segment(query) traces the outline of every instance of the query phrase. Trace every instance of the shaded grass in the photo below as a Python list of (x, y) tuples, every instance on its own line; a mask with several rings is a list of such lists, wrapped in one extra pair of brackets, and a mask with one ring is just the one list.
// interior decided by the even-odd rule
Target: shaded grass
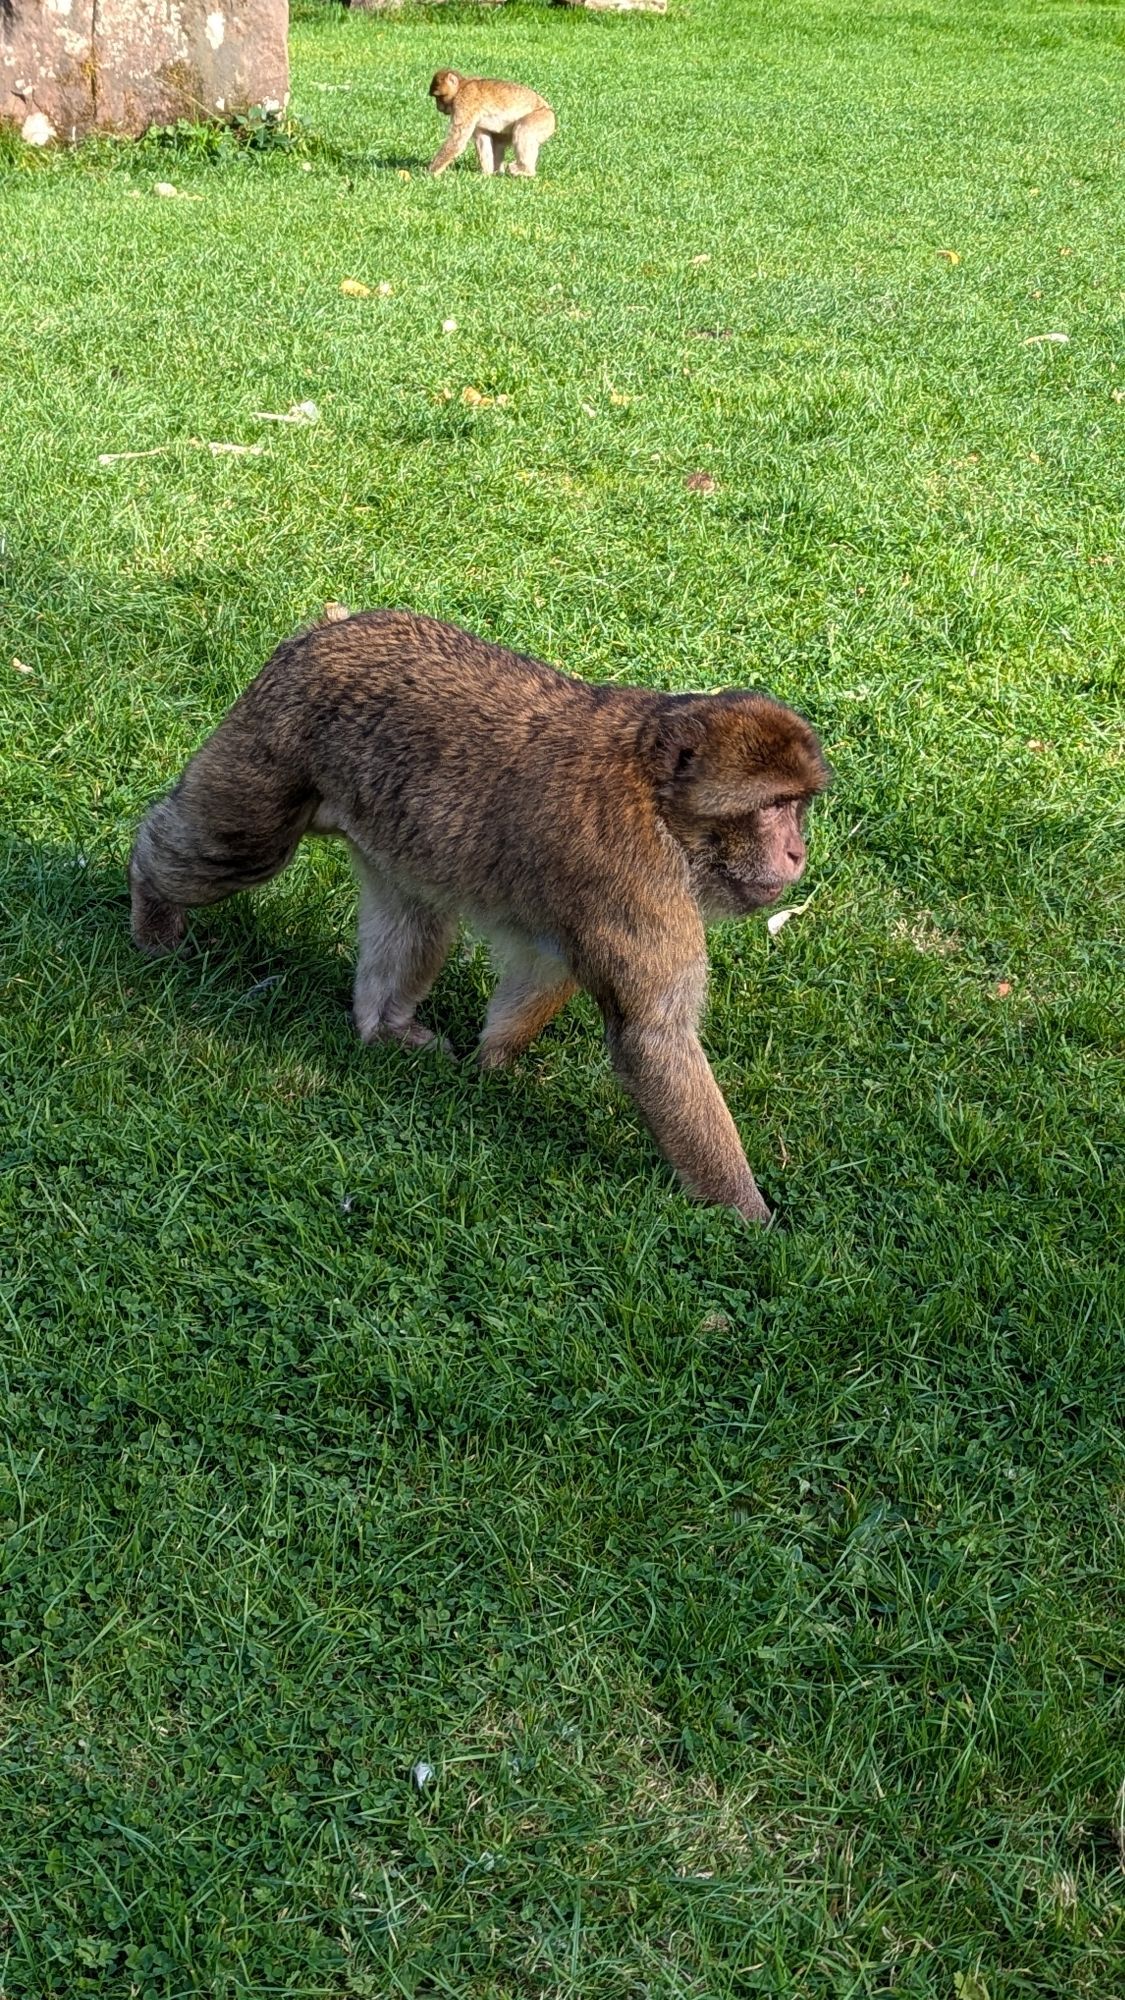
[[(1121, 963), (1122, 795), (1121, 15), (1112, 7), (715, 5), (656, 21), (581, 20), (529, 6), (389, 21), (304, 8), (294, 34), (294, 152), (105, 147), (9, 169), (2, 198), (22, 260), (0, 294), (9, 477), (2, 556), (4, 1194), (4, 1507), (3, 1990), (21, 1994), (602, 1996), (1108, 1994), (1122, 1951)], [(718, 934), (708, 1041), (755, 1166), (788, 1226), (765, 1239), (682, 1201), (607, 1078), (590, 1008), (573, 1008), (510, 1080), (357, 1048), (346, 1018), (352, 896), (338, 855), (312, 851), (258, 901), (206, 914), (182, 963), (146, 967), (128, 948), (121, 869), (134, 820), (277, 640), (325, 598), (414, 604), (598, 677), (677, 687), (763, 682), (817, 721), (839, 776), (814, 832), (813, 905), (771, 944), (757, 925)], [(424, 83), (441, 60), (528, 76), (561, 114), (535, 186), (418, 175), (437, 138)], [(467, 951), (442, 979), (432, 1011), (463, 1045), (481, 1019), (487, 969)], [(313, 396), (321, 423), (292, 433), (251, 417)], [(261, 457), (214, 459), (189, 438), (266, 443)], [(99, 467), (98, 453), (169, 446), (162, 457)], [(341, 298), (347, 275), (393, 293)], [(153, 199), (156, 177), (201, 199)], [(511, 402), (466, 408), (465, 386)]]

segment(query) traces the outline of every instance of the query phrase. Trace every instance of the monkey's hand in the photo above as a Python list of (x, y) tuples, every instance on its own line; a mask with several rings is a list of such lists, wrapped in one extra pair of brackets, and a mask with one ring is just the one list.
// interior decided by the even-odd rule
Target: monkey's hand
[(474, 122), (468, 119), (459, 124), (455, 119), (451, 124), (447, 138), (430, 164), (429, 171), (431, 175), (438, 176), (464, 153), (473, 135)]

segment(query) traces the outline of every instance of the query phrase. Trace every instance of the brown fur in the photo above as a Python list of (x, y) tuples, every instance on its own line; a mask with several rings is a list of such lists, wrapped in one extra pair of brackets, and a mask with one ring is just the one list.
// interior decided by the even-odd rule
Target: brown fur
[(556, 121), (552, 106), (531, 88), (500, 80), (464, 76), (459, 72), (445, 68), (436, 72), (428, 89), (439, 110), (451, 119), (447, 138), (429, 166), (431, 174), (441, 175), (474, 141), (482, 173), (505, 172), (504, 159), (509, 144), (515, 155), (505, 170), (512, 176), (534, 177), (540, 147), (555, 133)]
[(186, 909), (265, 882), (285, 868), (305, 833), (339, 833), (349, 842), (361, 890), (354, 1014), (363, 1039), (393, 1038), (415, 1047), (435, 1038), (415, 1017), (446, 957), (462, 916), (493, 940), (505, 965), (482, 1031), (479, 1060), (490, 1068), (518, 1056), (579, 986), (597, 999), (616, 1072), (690, 1192), (759, 1220), (769, 1217), (697, 1036), (707, 977), (704, 921), (759, 909), (800, 878), (804, 866), (803, 811), (830, 778), (813, 731), (797, 714), (761, 693), (667, 696), (640, 688), (588, 685), (431, 618), (388, 609), (321, 624), (283, 643), (140, 827), (130, 861), (134, 938), (143, 951), (167, 951), (183, 937)]

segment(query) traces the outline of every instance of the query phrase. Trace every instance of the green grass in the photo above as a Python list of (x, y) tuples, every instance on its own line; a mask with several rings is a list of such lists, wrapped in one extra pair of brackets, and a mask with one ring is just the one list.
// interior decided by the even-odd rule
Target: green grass
[[(1108, 1998), (1125, 1965), (1125, 1490), (1121, 1179), (1125, 389), (1124, 11), (1114, 5), (698, 0), (660, 20), (579, 17), (530, 5), (391, 20), (303, 8), (293, 28), (295, 150), (114, 147), (8, 165), (3, 185), (2, 932), (3, 1697), (0, 1712), (0, 1990), (6, 1996), (450, 1996), (455, 2000)], [(330, 596), (441, 613), (584, 674), (679, 688), (761, 682), (814, 718), (839, 776), (814, 826), (810, 908), (771, 942), (760, 922), (717, 934), (708, 1044), (760, 1179), (786, 1224), (766, 1237), (684, 1201), (608, 1077), (591, 1008), (572, 1008), (510, 1079), (358, 1046), (346, 1018), (352, 898), (342, 855), (314, 850), (264, 896), (204, 916), (182, 961), (149, 966), (129, 947), (122, 870), (134, 822), (279, 639)], [(420, 173), (440, 134), (424, 88), (441, 61), (527, 77), (560, 113), (534, 185)], [(439, 983), (430, 1017), (467, 1045), (484, 1010), (486, 964), (468, 949)], [(290, 431), (253, 418), (312, 396), (321, 422)], [(261, 456), (216, 458), (187, 439), (265, 444)], [(166, 451), (101, 467), (101, 452)]]

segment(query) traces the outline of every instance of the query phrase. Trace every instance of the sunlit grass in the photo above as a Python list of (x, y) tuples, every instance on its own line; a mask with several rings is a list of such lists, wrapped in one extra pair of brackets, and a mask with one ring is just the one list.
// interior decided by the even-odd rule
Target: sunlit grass
[[(1122, 1920), (1121, 975), (1125, 438), (1121, 17), (1113, 7), (697, 2), (658, 21), (519, 6), (387, 19), (304, 6), (292, 33), (298, 148), (214, 159), (187, 140), (9, 167), (0, 392), (8, 468), (3, 513), (2, 1305), (6, 1404), (0, 1982), (4, 1994), (597, 2000), (1107, 1997), (1120, 1983)], [(510, 1079), (357, 1045), (347, 1020), (352, 894), (342, 856), (312, 851), (268, 893), (201, 916), (181, 962), (149, 966), (129, 946), (122, 871), (134, 822), (279, 639), (325, 600), (415, 605), (598, 678), (680, 687), (765, 684), (822, 731), (838, 780), (814, 827), (809, 908), (770, 942), (761, 923), (718, 934), (707, 1046), (784, 1229), (765, 1237), (686, 1203), (608, 1077), (592, 1009), (573, 1007)], [(446, 60), (534, 82), (560, 116), (534, 185), (420, 171), (441, 136), (425, 83)], [(439, 982), (430, 1017), (464, 1046), (480, 1024), (487, 967), (468, 950)], [(315, 426), (261, 422), (311, 397)]]

